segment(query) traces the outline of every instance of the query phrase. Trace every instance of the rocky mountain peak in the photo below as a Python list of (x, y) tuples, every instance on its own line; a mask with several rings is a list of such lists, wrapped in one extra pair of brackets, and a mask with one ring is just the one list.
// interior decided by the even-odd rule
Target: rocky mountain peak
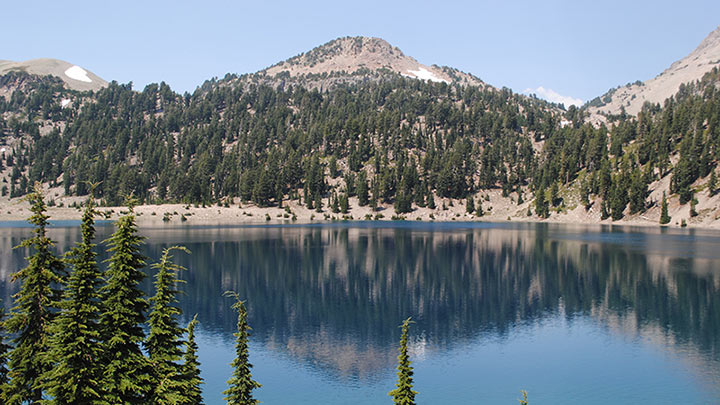
[(389, 64), (394, 60), (405, 58), (405, 56), (400, 49), (391, 45), (385, 40), (378, 38), (357, 36), (340, 38), (334, 40), (288, 60), (287, 63), (291, 64), (302, 64), (309, 67), (334, 59), (354, 59), (361, 64), (369, 62), (374, 62), (380, 64)]
[(720, 46), (720, 25), (715, 30), (710, 33), (700, 44), (695, 51), (696, 52), (702, 51), (708, 48), (714, 48)]
[(13, 71), (19, 71), (41, 76), (50, 75), (60, 78), (64, 83), (65, 87), (73, 90), (84, 91), (92, 90), (96, 91), (108, 85), (106, 81), (93, 73), (79, 66), (57, 59), (43, 58), (19, 62), (0, 60), (0, 75)]
[(386, 74), (398, 74), (406, 77), (437, 82), (469, 84), (481, 86), (485, 85), (481, 80), (471, 75), (446, 67), (423, 65), (413, 58), (404, 54), (401, 50), (380, 38), (358, 36), (338, 38), (261, 71), (251, 77), (257, 80), (259, 76), (264, 82), (275, 84), (279, 81), (296, 82), (309, 87), (327, 88), (339, 83), (344, 83), (361, 80)]
[(606, 114), (619, 114), (623, 109), (628, 113), (635, 116), (646, 102), (663, 104), (664, 100), (674, 95), (679, 91), (680, 85), (698, 80), (715, 67), (720, 67), (720, 26), (713, 31), (700, 43), (696, 49), (687, 56), (673, 63), (669, 67), (656, 77), (643, 82), (639, 81), (625, 86), (612, 89), (604, 95), (591, 101), (588, 109), (591, 121), (596, 122), (603, 122)]

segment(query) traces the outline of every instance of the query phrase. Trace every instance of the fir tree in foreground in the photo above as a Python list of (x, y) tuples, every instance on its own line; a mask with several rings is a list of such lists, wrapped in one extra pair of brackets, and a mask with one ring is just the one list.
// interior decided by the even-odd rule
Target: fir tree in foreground
[(28, 266), (13, 274), (12, 281), (21, 281), (20, 291), (14, 295), (15, 305), (6, 324), (7, 330), (17, 336), (14, 340), (15, 347), (9, 354), (10, 380), (5, 403), (18, 404), (24, 402), (36, 403), (42, 399), (42, 376), (48, 369), (45, 353), (48, 348), (49, 328), (57, 308), (60, 294), (59, 288), (64, 278), (64, 264), (51, 250), (53, 243), (47, 236), (46, 229), (49, 217), (45, 213), (46, 208), (39, 183), (27, 198), (31, 204), (32, 215), (28, 221), (35, 226), (33, 237), (22, 242), (20, 246), (29, 248), (35, 252), (28, 259)]
[(144, 313), (148, 308), (148, 303), (138, 285), (146, 276), (141, 270), (145, 264), (145, 257), (138, 251), (143, 238), (137, 235), (137, 229), (132, 208), (129, 214), (119, 219), (116, 225), (116, 230), (109, 240), (111, 256), (106, 274), (106, 285), (100, 290), (104, 308), (101, 317), (101, 334), (105, 356), (103, 360), (105, 370), (104, 379), (105, 401), (111, 403), (145, 403), (151, 380), (149, 370), (149, 363), (141, 350), (140, 345), (144, 340), (144, 333), (142, 327), (145, 321)]
[(187, 327), (187, 336), (186, 347), (184, 355), (183, 376), (183, 381), (185, 393), (185, 402), (180, 402), (183, 404), (202, 404), (202, 392), (199, 386), (204, 382), (200, 375), (200, 365), (197, 354), (198, 346), (195, 340), (195, 335), (194, 331), (197, 324), (197, 316), (196, 314)]
[(185, 268), (172, 262), (171, 253), (174, 249), (190, 253), (185, 247), (174, 246), (163, 250), (161, 260), (150, 267), (158, 270), (155, 276), (155, 295), (150, 299), (152, 306), (149, 316), (150, 331), (146, 344), (147, 351), (153, 372), (153, 390), (151, 402), (161, 404), (168, 404), (185, 403), (185, 387), (183, 387), (183, 366), (179, 362), (183, 354), (181, 347), (184, 330), (178, 326), (177, 317), (181, 314), (181, 310), (176, 306), (178, 302), (176, 298), (178, 292), (175, 286), (180, 282), (176, 274)]
[(411, 318), (404, 320), (401, 326), (402, 331), (399, 350), (397, 371), (398, 379), (395, 389), (389, 392), (388, 395), (392, 396), (395, 404), (402, 404), (406, 405), (415, 404), (415, 396), (417, 392), (413, 390), (413, 369), (408, 354), (408, 336), (410, 323), (412, 323)]
[(98, 288), (101, 282), (101, 274), (97, 264), (94, 241), (95, 237), (94, 217), (96, 213), (91, 197), (86, 203), (81, 225), (82, 241), (68, 254), (68, 261), (73, 267), (73, 271), (68, 281), (63, 300), (60, 305), (62, 311), (51, 326), (50, 350), (47, 357), (53, 368), (46, 375), (44, 384), (47, 392), (53, 399), (54, 403), (89, 404), (101, 399), (102, 383), (101, 352), (99, 325), (100, 309)]
[(521, 390), (522, 398), (518, 400), (520, 403), (520, 405), (528, 405), (529, 403), (527, 397), (527, 391), (523, 390)]
[(251, 371), (252, 365), (249, 361), (248, 341), (250, 328), (247, 322), (247, 312), (243, 301), (241, 301), (236, 293), (232, 292), (226, 292), (225, 295), (234, 297), (236, 301), (231, 307), (238, 312), (238, 317), (236, 339), (236, 357), (231, 364), (234, 370), (233, 375), (228, 381), (229, 388), (223, 393), (228, 404), (240, 404), (245, 405), (260, 403), (252, 397), (252, 390), (262, 386), (252, 379)]
[(5, 395), (7, 388), (8, 380), (8, 369), (7, 365), (8, 359), (8, 353), (11, 348), (11, 346), (5, 343), (5, 323), (4, 325), (5, 311), (3, 307), (0, 311), (0, 400), (5, 399)]

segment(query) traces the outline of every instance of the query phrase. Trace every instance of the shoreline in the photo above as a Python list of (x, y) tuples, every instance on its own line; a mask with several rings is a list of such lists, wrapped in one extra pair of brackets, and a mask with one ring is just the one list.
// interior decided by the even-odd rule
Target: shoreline
[[(528, 202), (518, 205), (505, 198), (490, 195), (490, 201), (482, 201), (486, 214), (480, 217), (466, 212), (464, 200), (439, 199), (439, 208), (415, 207), (411, 213), (396, 214), (392, 205), (382, 204), (375, 212), (368, 206), (360, 207), (355, 197), (351, 198), (348, 214), (334, 213), (327, 207), (323, 207), (322, 212), (308, 209), (294, 201), (285, 201), (283, 207), (258, 207), (253, 204), (234, 204), (228, 207), (215, 205), (205, 206), (190, 204), (155, 204), (139, 205), (134, 208), (139, 228), (181, 224), (209, 226), (236, 225), (266, 225), (328, 223), (343, 221), (363, 221), (367, 220), (386, 221), (400, 220), (424, 222), (482, 222), (505, 223), (513, 222), (582, 225), (605, 225), (676, 228), (681, 229), (681, 217), (687, 221), (687, 228), (715, 230), (720, 230), (720, 219), (715, 219), (720, 213), (713, 209), (699, 209), (699, 216), (690, 217), (686, 206), (672, 207), (670, 213), (672, 220), (670, 224), (659, 225), (659, 207), (654, 207), (644, 213), (625, 217), (617, 222), (610, 219), (600, 220), (600, 214), (591, 208), (587, 212), (582, 206), (560, 212), (551, 211), (550, 218), (544, 219), (527, 215), (527, 211), (533, 204)], [(80, 220), (82, 215), (81, 203), (85, 200), (80, 197), (62, 197), (57, 205), (48, 207), (46, 212), (51, 221)], [(28, 203), (20, 198), (0, 201), (0, 222), (26, 221), (31, 214)], [(101, 214), (95, 219), (114, 221), (129, 211), (126, 207), (97, 207)]]

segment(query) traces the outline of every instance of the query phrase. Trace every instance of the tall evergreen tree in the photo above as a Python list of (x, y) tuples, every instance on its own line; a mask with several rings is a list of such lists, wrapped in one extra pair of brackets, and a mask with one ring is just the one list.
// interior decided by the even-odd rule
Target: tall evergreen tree
[(699, 214), (698, 213), (696, 209), (696, 206), (698, 202), (698, 200), (694, 197), (693, 197), (690, 202), (690, 209), (689, 214), (691, 217), (695, 217)]
[(412, 212), (411, 204), (412, 202), (412, 196), (407, 194), (403, 190), (399, 190), (396, 195), (394, 205), (395, 212), (399, 214)]
[(330, 178), (334, 179), (338, 176), (337, 159), (336, 155), (331, 155), (331, 156), (329, 160), (328, 166)]
[(48, 349), (49, 328), (57, 308), (60, 294), (59, 287), (65, 275), (63, 261), (51, 251), (53, 243), (47, 236), (46, 229), (49, 217), (45, 213), (46, 208), (40, 186), (36, 184), (35, 189), (27, 198), (31, 204), (32, 215), (28, 221), (35, 226), (33, 237), (22, 242), (20, 246), (33, 249), (34, 253), (28, 259), (28, 266), (13, 274), (12, 281), (21, 281), (20, 291), (13, 296), (16, 304), (6, 324), (8, 332), (18, 335), (14, 340), (15, 346), (9, 355), (10, 380), (7, 394), (6, 403), (15, 404), (41, 401), (43, 393), (42, 377), (49, 368), (45, 354)]
[(342, 194), (339, 197), (339, 204), (340, 212), (346, 215), (349, 211), (349, 197), (347, 192)]
[(554, 207), (558, 205), (560, 201), (558, 193), (559, 193), (558, 184), (557, 182), (553, 181), (551, 186), (550, 189), (550, 201), (549, 199), (550, 204)]
[(536, 214), (541, 218), (545, 218), (549, 217), (549, 206), (548, 202), (545, 197), (545, 190), (541, 188), (536, 191), (535, 208)]
[(436, 207), (436, 205), (432, 191), (428, 191), (427, 200), (427, 207), (434, 210)]
[(714, 168), (711, 172), (709, 180), (707, 184), (708, 188), (708, 192), (710, 196), (714, 196), (717, 192), (718, 181), (715, 172)]
[(73, 271), (68, 281), (63, 300), (60, 305), (62, 311), (51, 326), (50, 350), (48, 356), (53, 368), (46, 374), (45, 381), (46, 392), (53, 398), (53, 403), (66, 404), (90, 404), (100, 400), (102, 391), (102, 371), (99, 320), (100, 312), (99, 293), (98, 289), (101, 282), (101, 273), (97, 265), (94, 240), (95, 236), (94, 218), (96, 213), (92, 198), (88, 198), (81, 223), (82, 241), (70, 252), (68, 261), (73, 267)]
[(601, 220), (604, 220), (610, 217), (610, 213), (608, 210), (608, 205), (606, 201), (607, 200), (602, 200), (601, 205)]
[(248, 341), (250, 328), (247, 321), (247, 312), (243, 301), (241, 301), (236, 293), (232, 292), (226, 292), (225, 294), (235, 298), (236, 302), (231, 307), (238, 312), (237, 333), (235, 333), (236, 339), (236, 357), (231, 364), (234, 369), (233, 375), (228, 381), (229, 388), (223, 393), (228, 404), (256, 404), (260, 402), (253, 398), (252, 390), (262, 386), (252, 379), (251, 371), (252, 365), (249, 361)]
[(523, 398), (519, 399), (520, 405), (528, 405), (529, 403), (527, 397), (527, 391), (523, 390), (521, 390), (522, 397)]
[(404, 320), (401, 326), (401, 337), (399, 350), (397, 371), (398, 379), (395, 389), (389, 392), (388, 395), (392, 396), (395, 404), (399, 404), (408, 405), (415, 404), (415, 396), (417, 392), (413, 390), (413, 370), (408, 353), (408, 336), (410, 323), (412, 323), (411, 318)]
[(663, 198), (661, 204), (661, 213), (659, 222), (662, 225), (669, 223), (671, 220), (671, 218), (668, 213), (668, 205), (665, 193), (663, 193)]
[(616, 179), (612, 186), (608, 196), (608, 203), (612, 220), (615, 221), (620, 219), (624, 216), (623, 212), (627, 204), (627, 191), (622, 187), (619, 179)]
[(331, 210), (334, 213), (339, 213), (340, 211), (339, 202), (338, 197), (336, 193), (332, 193), (330, 199), (331, 197), (331, 204), (330, 202)]
[(0, 310), (0, 400), (5, 401), (8, 387), (9, 378), (8, 374), (9, 372), (7, 364), (8, 362), (8, 354), (11, 348), (12, 347), (5, 342), (5, 325), (4, 321), (5, 315), (5, 311), (3, 307)]
[(202, 392), (200, 386), (204, 381), (200, 375), (200, 365), (197, 354), (198, 346), (195, 340), (195, 328), (198, 322), (196, 314), (187, 327), (187, 339), (185, 344), (185, 348), (183, 369), (183, 381), (185, 396), (185, 400), (180, 404), (189, 405), (197, 405), (202, 404)]
[(481, 198), (480, 200), (479, 198), (476, 205), (475, 203), (475, 214), (477, 217), (481, 217), (484, 216), (484, 211)]
[(323, 205), (322, 202), (322, 198), (321, 194), (317, 193), (315, 196), (314, 205), (316, 212), (320, 213), (323, 212), (322, 209)]
[(103, 312), (101, 316), (101, 334), (103, 343), (105, 371), (104, 375), (105, 401), (112, 403), (144, 403), (150, 390), (151, 379), (148, 360), (142, 353), (140, 345), (144, 340), (144, 333), (142, 327), (145, 321), (144, 313), (148, 308), (148, 303), (138, 285), (146, 277), (142, 269), (145, 265), (145, 257), (138, 251), (143, 238), (137, 234), (137, 229), (134, 213), (131, 207), (131, 212), (118, 220), (115, 232), (109, 240), (111, 256), (106, 274), (107, 281), (101, 290), (101, 296), (103, 300)]
[(635, 169), (632, 174), (631, 177), (629, 194), (628, 198), (630, 203), (630, 213), (632, 214), (640, 212), (645, 209), (645, 200), (647, 196), (647, 185), (645, 177), (641, 174), (639, 169)]
[(176, 285), (180, 282), (177, 277), (178, 272), (185, 268), (172, 262), (171, 251), (178, 250), (190, 253), (185, 247), (175, 246), (164, 249), (160, 261), (150, 266), (158, 271), (155, 276), (155, 294), (150, 300), (152, 304), (149, 320), (150, 331), (146, 344), (147, 351), (153, 372), (153, 392), (150, 397), (153, 403), (163, 404), (184, 403), (186, 394), (182, 379), (184, 375), (183, 365), (179, 362), (183, 354), (181, 348), (183, 344), (182, 337), (184, 330), (178, 326), (177, 318), (182, 312), (178, 306)]
[(466, 212), (469, 214), (473, 214), (471, 213), (475, 212), (475, 206), (474, 199), (472, 195), (468, 195), (467, 197), (466, 204)]

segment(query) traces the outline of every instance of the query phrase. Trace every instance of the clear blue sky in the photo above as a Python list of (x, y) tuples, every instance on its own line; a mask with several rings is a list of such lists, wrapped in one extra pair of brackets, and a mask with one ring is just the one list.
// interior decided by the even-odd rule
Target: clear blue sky
[(106, 79), (133, 83), (137, 90), (149, 83), (164, 81), (180, 92), (192, 91), (205, 80), (228, 73), (246, 73), (256, 71), (338, 37), (360, 35), (381, 37), (423, 63), (452, 66), (474, 74), (492, 85), (509, 87), (518, 92), (543, 86), (563, 95), (588, 100), (605, 92), (608, 88), (634, 81), (649, 79), (692, 51), (706, 35), (720, 25), (720, 0), (657, 1), (433, 1), (246, 1), (134, 1), (112, 2), (69, 1), (5, 1), (2, 7), (3, 22), (0, 26), (0, 58), (18, 61), (43, 57), (59, 58), (84, 67)]

